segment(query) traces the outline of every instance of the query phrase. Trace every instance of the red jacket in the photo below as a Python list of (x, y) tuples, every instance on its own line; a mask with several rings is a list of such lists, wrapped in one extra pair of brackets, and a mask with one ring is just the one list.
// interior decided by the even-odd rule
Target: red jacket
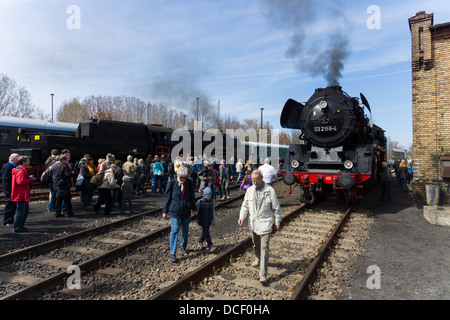
[(18, 165), (17, 167), (12, 170), (12, 188), (11, 201), (17, 202), (22, 201), (30, 201), (30, 183), (32, 183), (34, 179), (29, 177), (26, 169), (22, 166)]

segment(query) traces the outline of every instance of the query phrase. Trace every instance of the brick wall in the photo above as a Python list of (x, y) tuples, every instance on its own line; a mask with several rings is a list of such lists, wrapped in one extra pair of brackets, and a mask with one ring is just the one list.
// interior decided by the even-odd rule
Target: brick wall
[(450, 80), (450, 28), (450, 24), (433, 25), (433, 14), (420, 12), (409, 19), (412, 44), (412, 75), (413, 131), (414, 175), (413, 192), (416, 197), (425, 199), (425, 182), (441, 182), (441, 204), (446, 203), (449, 199), (449, 181), (443, 178), (440, 157), (450, 156)]

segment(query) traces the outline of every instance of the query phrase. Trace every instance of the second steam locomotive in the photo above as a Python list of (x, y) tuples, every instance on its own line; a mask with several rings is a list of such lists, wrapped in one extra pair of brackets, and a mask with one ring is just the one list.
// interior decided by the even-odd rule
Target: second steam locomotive
[(284, 106), (280, 120), (282, 127), (301, 130), (300, 138), (306, 142), (301, 144), (290, 145), (282, 170), (283, 180), (289, 186), (298, 185), (303, 188), (303, 197), (302, 202), (310, 203), (325, 194), (341, 194), (345, 199), (347, 206), (362, 197), (364, 187), (368, 186), (376, 180), (381, 167), (381, 162), (385, 160), (386, 139), (381, 128), (372, 124), (369, 118), (364, 111), (364, 106), (371, 112), (367, 99), (361, 94), (362, 106), (357, 98), (351, 97), (338, 86), (317, 89), (305, 104), (289, 99)]

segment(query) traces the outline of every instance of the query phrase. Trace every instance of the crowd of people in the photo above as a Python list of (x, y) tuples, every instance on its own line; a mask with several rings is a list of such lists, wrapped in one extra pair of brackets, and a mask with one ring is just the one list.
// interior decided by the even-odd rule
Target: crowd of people
[[(115, 158), (114, 154), (108, 153), (105, 158), (100, 158), (94, 165), (94, 158), (86, 153), (82, 159), (72, 159), (69, 149), (58, 150), (54, 148), (45, 163), (45, 169), (39, 180), (41, 184), (49, 186), (50, 200), (46, 210), (53, 213), (56, 218), (65, 217), (70, 217), (74, 215), (71, 192), (72, 187), (76, 187), (79, 192), (84, 211), (93, 211), (97, 213), (104, 205), (104, 214), (109, 215), (116, 203), (122, 215), (126, 209), (129, 214), (133, 213), (132, 199), (139, 196), (146, 191), (143, 187), (144, 183), (151, 183), (153, 193), (164, 194), (170, 182), (176, 177), (176, 173), (181, 166), (186, 168), (196, 190), (202, 193), (206, 187), (211, 190), (211, 199), (216, 200), (216, 190), (220, 200), (230, 199), (229, 188), (231, 180), (241, 183), (241, 190), (246, 190), (251, 184), (250, 172), (258, 167), (250, 158), (245, 164), (242, 160), (228, 163), (200, 156), (195, 158), (187, 157), (177, 157), (173, 162), (169, 155), (149, 155), (146, 160), (135, 158), (130, 154), (124, 163), (120, 160)], [(13, 225), (16, 211), (21, 211), (20, 217), (26, 218), (29, 206), (31, 183), (35, 181), (36, 177), (28, 177), (27, 169), (30, 158), (13, 153), (8, 162), (3, 166), (2, 177), (3, 191), (5, 195), (5, 204), (3, 218), (3, 225)], [(18, 179), (13, 181), (13, 169), (20, 169), (23, 176), (20, 182), (24, 188), (13, 188), (20, 183)], [(17, 226), (13, 228), (13, 232), (26, 232), (27, 228), (19, 222)], [(273, 175), (273, 180), (277, 179), (276, 170), (271, 166)], [(97, 190), (98, 196), (94, 199), (94, 190)], [(267, 164), (260, 167), (263, 171)], [(19, 189), (21, 196), (17, 197)], [(29, 179), (24, 179), (26, 174)]]
[(391, 192), (392, 176), (392, 170), (394, 170), (396, 182), (396, 185), (401, 188), (401, 192), (407, 192), (407, 185), (411, 185), (413, 181), (413, 164), (411, 160), (403, 159), (398, 158), (394, 161), (390, 167), (387, 162), (382, 162), (381, 183), (382, 184), (380, 201), (384, 202), (386, 198), (389, 204), (392, 200)]

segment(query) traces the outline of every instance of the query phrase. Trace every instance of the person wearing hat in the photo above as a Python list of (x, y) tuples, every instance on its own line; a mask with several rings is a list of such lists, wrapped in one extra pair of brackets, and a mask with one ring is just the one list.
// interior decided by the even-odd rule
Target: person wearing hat
[(214, 201), (212, 198), (212, 190), (210, 187), (206, 187), (203, 192), (203, 198), (199, 199), (196, 204), (198, 212), (197, 222), (201, 226), (203, 230), (201, 235), (199, 239), (199, 248), (203, 250), (203, 242), (206, 240), (210, 252), (216, 251), (217, 247), (213, 245), (210, 234), (210, 225), (215, 225), (216, 219)]
[(135, 189), (135, 180), (134, 182), (135, 177), (136, 169), (135, 165), (133, 161), (133, 156), (129, 155), (127, 157), (127, 161), (122, 165), (122, 169), (124, 173), (124, 175), (127, 175), (130, 179), (131, 188), (134, 189)]
[(115, 156), (111, 153), (109, 153), (106, 155), (106, 159), (103, 161), (98, 169), (99, 169), (98, 172), (102, 172), (107, 170), (111, 168), (111, 164), (113, 164)]
[(125, 203), (128, 202), (129, 206), (129, 213), (131, 214), (133, 213), (132, 208), (132, 198), (133, 192), (132, 187), (130, 181), (131, 180), (129, 176), (125, 175), (122, 179), (121, 192), (122, 190), (122, 202), (120, 208), (120, 214), (124, 214), (123, 213), (125, 207)]

